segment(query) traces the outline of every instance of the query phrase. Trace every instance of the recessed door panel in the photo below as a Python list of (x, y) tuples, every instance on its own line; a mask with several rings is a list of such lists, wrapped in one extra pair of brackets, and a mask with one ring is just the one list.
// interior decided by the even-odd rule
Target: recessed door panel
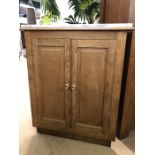
[(78, 99), (79, 99), (78, 104), (78, 122), (82, 124), (92, 125), (97, 126), (102, 126), (102, 112), (103, 106), (104, 86), (104, 78), (106, 66), (106, 56), (107, 54), (106, 49), (88, 48), (80, 48), (78, 52), (78, 61), (79, 59), (78, 68), (78, 76), (77, 74), (78, 80), (78, 91), (79, 89), (78, 96), (79, 94)]
[(55, 119), (63, 120), (65, 119), (65, 115), (64, 109), (65, 111), (64, 102), (65, 102), (64, 97), (65, 97), (64, 86), (65, 81), (64, 80), (65, 76), (64, 75), (64, 65), (65, 61), (64, 56), (64, 48), (62, 47), (39, 47), (38, 51), (39, 61), (39, 68), (40, 88), (40, 94), (41, 98), (40, 99), (42, 103), (42, 113), (43, 117), (45, 117)]

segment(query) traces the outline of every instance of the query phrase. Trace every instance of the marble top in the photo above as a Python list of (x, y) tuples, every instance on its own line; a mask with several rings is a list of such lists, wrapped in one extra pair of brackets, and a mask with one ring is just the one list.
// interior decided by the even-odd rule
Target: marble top
[(134, 28), (132, 23), (122, 23), (118, 24), (66, 24), (60, 25), (60, 24), (44, 25), (21, 25), (20, 30), (133, 30)]

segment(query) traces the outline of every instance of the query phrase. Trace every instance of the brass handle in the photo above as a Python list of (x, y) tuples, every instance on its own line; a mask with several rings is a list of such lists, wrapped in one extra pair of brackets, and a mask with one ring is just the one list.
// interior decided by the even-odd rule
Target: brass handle
[(71, 86), (67, 83), (66, 85), (65, 83), (65, 90), (69, 89), (70, 87)]
[(74, 84), (72, 84), (72, 90), (75, 90), (76, 89), (76, 85)]

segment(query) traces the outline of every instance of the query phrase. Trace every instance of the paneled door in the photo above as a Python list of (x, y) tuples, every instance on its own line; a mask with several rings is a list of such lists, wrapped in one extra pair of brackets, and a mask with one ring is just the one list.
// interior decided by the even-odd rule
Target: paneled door
[(116, 104), (114, 85), (115, 85), (115, 71), (117, 70), (116, 61), (116, 47), (116, 40), (72, 40), (72, 100), (72, 127), (74, 128), (74, 132), (78, 134), (95, 138), (100, 139), (113, 139), (114, 137), (115, 131), (113, 130), (116, 123), (113, 119), (114, 114), (116, 110), (115, 104)]
[(34, 73), (35, 89), (37, 107), (37, 127), (42, 128), (50, 129), (58, 131), (65, 130), (69, 123), (69, 102), (69, 96), (70, 90), (69, 92), (70, 79), (71, 75), (70, 74), (70, 52), (69, 47), (70, 49), (70, 43), (69, 39), (49, 39), (38, 38), (36, 39), (32, 39), (32, 45)]

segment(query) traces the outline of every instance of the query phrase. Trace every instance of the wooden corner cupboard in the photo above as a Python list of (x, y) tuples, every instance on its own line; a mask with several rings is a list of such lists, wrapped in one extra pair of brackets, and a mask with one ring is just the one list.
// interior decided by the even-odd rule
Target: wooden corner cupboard
[(31, 104), (33, 126), (36, 126), (38, 132), (47, 133), (70, 138), (106, 145), (110, 146), (112, 140), (114, 140), (116, 135), (118, 109), (119, 101), (123, 66), (127, 33), (133, 29), (131, 24), (112, 24), (84, 25), (80, 24), (78, 25), (65, 25), (63, 26), (59, 25), (47, 26), (27, 25), (21, 26), (21, 31), (24, 31), (26, 46), (28, 70)]

